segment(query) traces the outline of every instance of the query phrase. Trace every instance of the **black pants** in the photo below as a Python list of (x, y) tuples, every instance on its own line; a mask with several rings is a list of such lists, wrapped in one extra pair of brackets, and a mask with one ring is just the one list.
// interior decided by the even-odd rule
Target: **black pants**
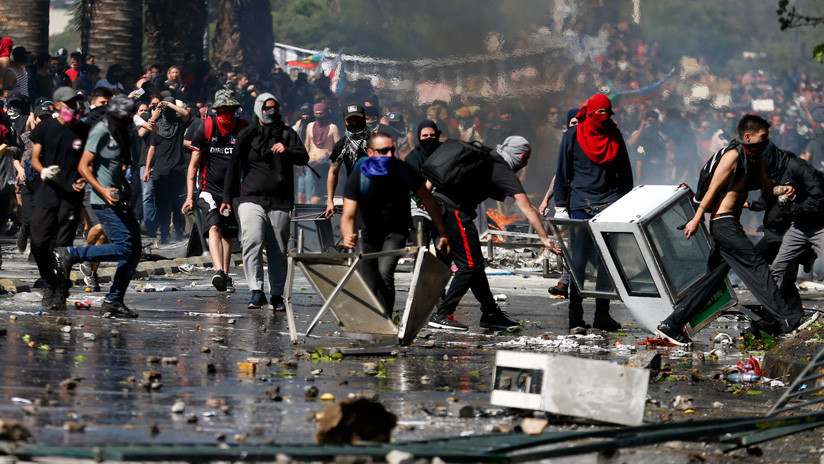
[[(394, 276), (400, 256), (389, 256), (376, 259), (361, 261), (358, 268), (364, 279), (370, 287), (376, 290), (376, 295), (388, 316), (392, 316), (395, 299), (395, 291)], [(395, 250), (405, 247), (408, 235), (390, 233), (372, 240), (367, 236), (364, 241), (364, 253)]]
[[(31, 251), (34, 256), (38, 269), (48, 288), (57, 289), (59, 281), (54, 268), (53, 250), (57, 247), (68, 246), (72, 245), (76, 234), (76, 230), (81, 218), (80, 212), (82, 204), (75, 207), (69, 208), (64, 207), (44, 208), (34, 206), (31, 211), (30, 226)], [(68, 291), (68, 287), (60, 290)]]
[(784, 299), (771, 275), (769, 266), (747, 237), (738, 219), (731, 216), (711, 220), (710, 233), (713, 239), (713, 244), (708, 261), (707, 272), (667, 319), (666, 322), (673, 327), (678, 328), (685, 326), (692, 317), (703, 309), (716, 288), (724, 279), (732, 267), (765, 310), (765, 321), (776, 322), (780, 325), (782, 332), (787, 332), (794, 328), (803, 315), (803, 309), (799, 306), (790, 306)]
[(450, 285), (438, 310), (441, 315), (453, 314), (462, 297), (470, 290), (481, 305), (481, 312), (486, 313), (493, 312), (497, 307), (486, 276), (478, 231), (473, 222), (472, 217), (444, 204), (444, 219), (451, 246), (450, 257), (453, 263), (458, 269), (455, 273)]
[(185, 221), (181, 211), (184, 200), (181, 196), (185, 194), (185, 176), (181, 173), (177, 172), (173, 172), (167, 175), (153, 177), (154, 191), (161, 242), (168, 242), (170, 234), (170, 216), (175, 232), (175, 239), (179, 240), (183, 237), (185, 226)]

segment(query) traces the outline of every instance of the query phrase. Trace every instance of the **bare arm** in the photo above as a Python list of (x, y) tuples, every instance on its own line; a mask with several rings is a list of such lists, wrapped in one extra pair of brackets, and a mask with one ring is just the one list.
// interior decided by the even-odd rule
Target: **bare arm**
[(348, 248), (355, 248), (357, 241), (357, 235), (354, 230), (354, 222), (357, 211), (358, 205), (357, 201), (345, 197), (344, 201), (340, 224), (341, 235), (343, 239), (343, 245)]
[(552, 245), (546, 232), (543, 224), (537, 212), (531, 204), (527, 196), (523, 193), (513, 195), (513, 199), (515, 200), (516, 204), (525, 216), (530, 224), (536, 232), (544, 246), (549, 249), (552, 249)]
[(115, 206), (117, 202), (114, 201), (111, 196), (111, 192), (120, 190), (116, 188), (104, 188), (95, 177), (92, 168), (92, 164), (97, 154), (91, 152), (88, 150), (84, 150), (78, 165), (78, 171), (86, 182), (92, 186), (104, 199), (110, 206)]
[(143, 177), (143, 182), (148, 182), (151, 176), (151, 167), (154, 156), (156, 150), (155, 146), (150, 146), (148, 150), (147, 155), (144, 174)]
[(423, 183), (415, 192), (415, 193), (421, 201), (438, 229), (440, 237), (438, 247), (444, 254), (450, 254), (450, 244), (448, 238), (448, 234), (442, 214), (440, 206), (435, 198), (429, 190), (426, 183)]
[(199, 170), (201, 153), (199, 150), (193, 150), (192, 153), (190, 162), (187, 171), (187, 176), (186, 180), (187, 190), (186, 199), (182, 206), (182, 210), (186, 215), (186, 211), (193, 208), (193, 202), (194, 192), (198, 169)]
[(689, 238), (694, 235), (697, 231), (704, 214), (716, 201), (719, 195), (732, 178), (739, 155), (738, 150), (729, 150), (722, 158), (713, 176), (707, 191), (701, 201), (693, 218), (689, 221), (685, 227), (685, 235)]
[(35, 143), (32, 148), (32, 152), (31, 159), (32, 167), (36, 172), (40, 173), (43, 169), (43, 165), (41, 164), (40, 157), (42, 150), (42, 144)]
[(339, 164), (333, 164), (330, 169), (328, 174), (327, 181), (327, 205), (325, 213), (326, 217), (330, 217), (335, 214), (334, 199), (334, 192), (337, 186), (338, 177), (341, 165)]

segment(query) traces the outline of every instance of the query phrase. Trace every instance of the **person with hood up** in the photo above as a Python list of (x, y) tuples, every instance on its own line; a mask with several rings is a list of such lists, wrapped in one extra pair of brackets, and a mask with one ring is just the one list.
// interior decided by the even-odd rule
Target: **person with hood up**
[(294, 205), (294, 166), (307, 164), (309, 156), (297, 133), (282, 122), (279, 103), (272, 94), (264, 93), (256, 98), (254, 105), (256, 121), (238, 135), (226, 175), (223, 191), (223, 202), (220, 207), (221, 214), (231, 213), (233, 199), (238, 201), (237, 212), (241, 232), (242, 254), (245, 275), (252, 295), (248, 305), (249, 310), (261, 308), (268, 303), (263, 290), (263, 253), (265, 248), (267, 254), (268, 276), (271, 297), (269, 302), (275, 311), (285, 310), (283, 297), (287, 268), (287, 258), (291, 211)]
[(530, 202), (516, 173), (526, 166), (531, 154), (530, 142), (520, 136), (509, 136), (491, 154), (491, 168), (487, 178), (477, 180), (477, 192), (442, 192), (435, 188), (434, 194), (441, 204), (449, 240), (451, 244), (449, 256), (457, 269), (444, 297), (429, 319), (429, 326), (437, 328), (464, 331), (469, 328), (454, 317), (454, 313), (462, 297), (470, 290), (481, 305), (480, 327), (490, 329), (503, 329), (520, 325), (512, 320), (498, 306), (491, 291), (484, 267), (484, 261), (478, 232), (474, 222), (478, 204), (489, 197), (502, 202), (506, 196), (512, 196), (521, 211), (539, 236), (542, 243), (550, 250), (554, 249), (537, 212)]
[[(360, 210), (365, 226), (363, 238), (363, 252), (375, 252), (395, 250), (405, 247), (409, 233), (410, 211), (400, 206), (410, 203), (410, 192), (414, 192), (431, 213), (440, 236), (437, 246), (441, 253), (449, 254), (449, 241), (446, 228), (437, 202), (425, 185), (424, 179), (409, 165), (394, 157), (396, 149), (392, 135), (380, 132), (370, 137), (367, 150), (368, 156), (349, 176), (345, 185), (344, 202), (341, 218), (341, 232), (345, 248), (354, 248), (357, 243), (357, 233), (355, 229), (355, 216)], [(392, 316), (395, 298), (394, 274), (400, 255), (362, 261), (361, 270), (370, 287), (376, 289), (376, 294), (388, 317)]]
[[(613, 113), (610, 99), (604, 94), (594, 94), (574, 117), (579, 121), (574, 130), (567, 130), (562, 137), (554, 187), (556, 211), (555, 217), (588, 220), (633, 189), (633, 176), (626, 146), (620, 131), (611, 117)], [(569, 288), (569, 330), (589, 327), (584, 321), (583, 300), (575, 283), (571, 280)], [(607, 331), (617, 331), (622, 326), (609, 315), (609, 300), (598, 298), (596, 304), (593, 327)], [(593, 259), (597, 250), (576, 248), (573, 244), (571, 251), (572, 266)], [(598, 282), (602, 285), (609, 282), (609, 275), (598, 275)]]
[(90, 203), (110, 243), (80, 247), (60, 247), (55, 250), (58, 274), (65, 286), (70, 286), (69, 276), (72, 265), (81, 262), (116, 261), (118, 265), (112, 281), (111, 291), (104, 297), (100, 312), (104, 317), (136, 318), (138, 314), (124, 304), (124, 297), (139, 261), (142, 247), (139, 222), (129, 205), (132, 187), (124, 175), (125, 167), (132, 165), (129, 130), (136, 107), (133, 101), (124, 95), (117, 95), (105, 107), (105, 115), (90, 131), (78, 168), (80, 173), (89, 185), (93, 188)]
[[(418, 126), (418, 143), (414, 149), (409, 153), (404, 161), (419, 173), (424, 163), (429, 157), (442, 143), (440, 140), (441, 132), (435, 122), (427, 119), (421, 122)], [(412, 221), (412, 231), (415, 232), (420, 227), (423, 232), (423, 242), (425, 245), (436, 239), (439, 235), (434, 223), (428, 211), (418, 204), (419, 199), (417, 196), (413, 196), (410, 202)], [(436, 250), (436, 254), (441, 252)]]

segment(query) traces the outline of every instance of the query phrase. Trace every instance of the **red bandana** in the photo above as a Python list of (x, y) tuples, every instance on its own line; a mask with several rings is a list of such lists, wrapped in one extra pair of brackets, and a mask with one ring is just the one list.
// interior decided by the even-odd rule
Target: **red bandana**
[[(612, 113), (610, 100), (605, 94), (594, 94), (581, 109), (575, 117), (580, 121), (576, 128), (578, 142), (584, 152), (590, 160), (597, 164), (607, 163), (614, 159), (619, 150), (621, 137), (616, 125), (610, 118)], [(600, 109), (605, 109), (608, 113), (595, 113)]]

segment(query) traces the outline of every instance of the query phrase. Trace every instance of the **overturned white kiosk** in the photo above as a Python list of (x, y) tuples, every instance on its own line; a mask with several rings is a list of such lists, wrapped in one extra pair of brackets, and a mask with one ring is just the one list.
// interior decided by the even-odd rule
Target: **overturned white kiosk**
[[(669, 315), (705, 272), (710, 249), (707, 231), (702, 224), (697, 234), (689, 239), (684, 236), (683, 227), (694, 215), (695, 209), (692, 203), (692, 191), (686, 187), (670, 185), (642, 185), (634, 189), (590, 220), (549, 219), (552, 232), (561, 245), (565, 262), (582, 295), (586, 297), (620, 299), (643, 328), (653, 333), (658, 324)], [(725, 280), (715, 291), (704, 309), (692, 318), (687, 326), (688, 334), (693, 335), (721, 313), (738, 302), (729, 281)]]

